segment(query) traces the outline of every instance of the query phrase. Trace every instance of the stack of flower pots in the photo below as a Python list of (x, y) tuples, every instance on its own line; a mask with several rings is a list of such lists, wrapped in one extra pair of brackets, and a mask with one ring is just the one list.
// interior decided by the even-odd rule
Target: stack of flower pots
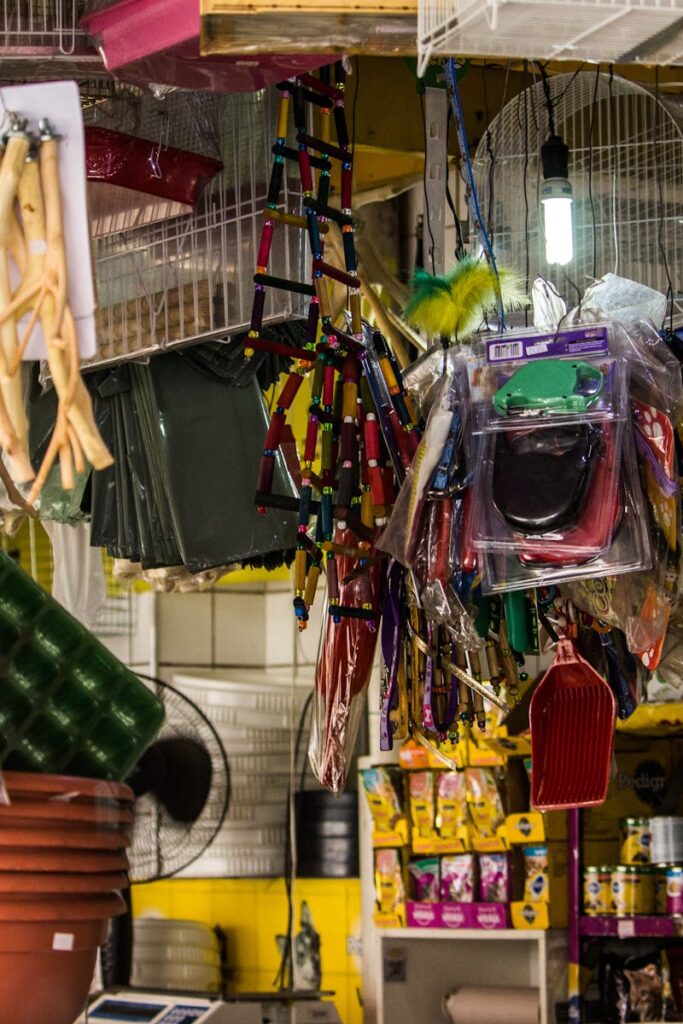
[(98, 948), (105, 937), (109, 919), (126, 910), (121, 892), (127, 885), (128, 860), (126, 851), (131, 841), (133, 791), (123, 784), (63, 776), (8, 772), (0, 776), (5, 788), (0, 805), (0, 1007), (12, 1008), (12, 1024), (72, 1024), (84, 1007), (93, 977)]

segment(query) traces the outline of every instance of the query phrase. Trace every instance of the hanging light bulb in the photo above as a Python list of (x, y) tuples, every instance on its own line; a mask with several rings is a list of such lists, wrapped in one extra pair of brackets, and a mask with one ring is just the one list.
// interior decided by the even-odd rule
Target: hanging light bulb
[(565, 266), (573, 259), (572, 189), (568, 177), (568, 147), (560, 136), (552, 134), (540, 149), (543, 169), (543, 180), (540, 197), (543, 209), (544, 231), (547, 263)]

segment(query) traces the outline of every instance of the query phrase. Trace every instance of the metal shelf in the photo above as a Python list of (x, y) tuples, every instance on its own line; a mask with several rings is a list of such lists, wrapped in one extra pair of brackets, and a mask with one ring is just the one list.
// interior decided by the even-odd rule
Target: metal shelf
[(405, 939), (409, 940), (418, 939), (478, 941), (490, 940), (509, 941), (539, 941), (545, 938), (547, 932), (543, 930), (499, 929), (457, 929), (429, 928), (394, 928), (390, 929), (377, 929), (377, 933), (380, 939), (400, 940)]
[(580, 921), (580, 932), (583, 937), (616, 937), (622, 939), (628, 938), (683, 937), (683, 920), (665, 916), (654, 916), (638, 915), (627, 917), (597, 916), (583, 916)]

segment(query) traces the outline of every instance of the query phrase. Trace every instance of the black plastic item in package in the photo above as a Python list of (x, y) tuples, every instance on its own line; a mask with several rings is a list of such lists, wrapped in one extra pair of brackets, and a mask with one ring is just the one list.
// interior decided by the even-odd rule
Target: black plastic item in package
[[(255, 485), (269, 417), (256, 378), (244, 387), (235, 387), (196, 368), (190, 360), (172, 352), (152, 359), (147, 367), (136, 367), (136, 372), (149, 372), (156, 404), (156, 450), (162, 454), (161, 462), (182, 561), (192, 573), (229, 563), (255, 564), (267, 559), (269, 564), (286, 561), (295, 545), (297, 517), (292, 513), (271, 509), (263, 516), (254, 505)], [(277, 454), (273, 492), (298, 497), (281, 455)]]

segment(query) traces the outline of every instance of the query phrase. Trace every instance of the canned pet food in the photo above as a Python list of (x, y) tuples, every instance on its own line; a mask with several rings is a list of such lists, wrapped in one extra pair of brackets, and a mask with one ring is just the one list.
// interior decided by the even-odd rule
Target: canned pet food
[(666, 877), (667, 865), (660, 865), (654, 866), (654, 888), (655, 914), (660, 915), (667, 915), (666, 898)]
[(652, 872), (630, 865), (620, 865), (612, 869), (611, 876), (611, 900), (612, 912), (619, 916), (628, 916), (651, 913), (654, 905), (654, 889)]
[(656, 869), (655, 886), (655, 913), (670, 916), (683, 916), (683, 867), (678, 865), (658, 865)]
[(651, 859), (651, 845), (652, 837), (649, 818), (623, 818), (620, 823), (621, 841), (621, 861), (625, 865), (649, 864)]
[(610, 912), (610, 876), (609, 869), (594, 867), (587, 867), (584, 872), (584, 911), (586, 915), (597, 916), (606, 914)]
[(639, 883), (636, 887), (636, 914), (652, 915), (654, 913), (655, 901), (655, 874), (650, 864), (635, 868), (639, 877)]

